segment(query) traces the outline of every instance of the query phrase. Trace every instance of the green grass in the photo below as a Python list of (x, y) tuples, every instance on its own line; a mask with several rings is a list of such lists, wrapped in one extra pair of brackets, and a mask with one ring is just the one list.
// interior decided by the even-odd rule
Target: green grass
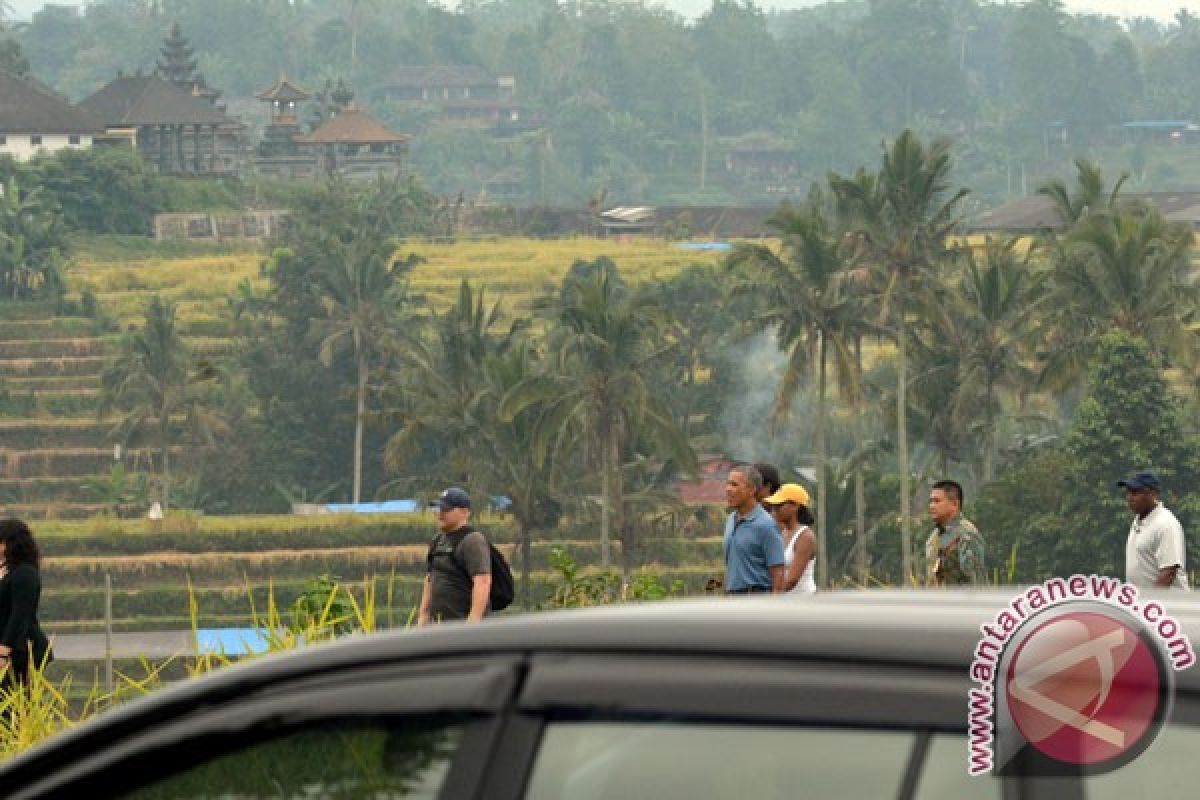
[(71, 251), (78, 258), (92, 260), (117, 262), (150, 258), (174, 258), (226, 254), (258, 249), (258, 244), (250, 242), (209, 242), (185, 240), (171, 241), (158, 241), (150, 237), (132, 235), (76, 233), (71, 236)]

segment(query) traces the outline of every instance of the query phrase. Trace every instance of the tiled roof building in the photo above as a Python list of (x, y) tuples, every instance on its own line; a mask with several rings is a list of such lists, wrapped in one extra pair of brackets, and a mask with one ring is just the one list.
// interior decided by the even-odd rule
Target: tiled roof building
[(182, 89), (156, 75), (120, 76), (81, 102), (80, 106), (102, 119), (110, 136), (126, 136), (145, 160), (164, 172), (202, 174), (234, 174), (239, 168), (241, 123), (214, 106), (207, 98)]
[(103, 122), (86, 110), (75, 107), (61, 97), (36, 83), (0, 71), (0, 154), (10, 155), (18, 160), (26, 160), (40, 152), (52, 152), (62, 149), (85, 149), (91, 146), (95, 138), (104, 132)]
[(307, 136), (297, 137), (296, 142), (302, 148), (309, 148), (318, 157), (318, 171), (329, 174), (336, 173), (349, 178), (372, 178), (382, 174), (395, 175), (401, 173), (410, 137), (392, 132), (361, 108), (352, 105), (336, 114)]
[(398, 66), (382, 79), (382, 85), (374, 94), (380, 102), (434, 106), (439, 109), (441, 121), (445, 124), (461, 127), (521, 128), (525, 123), (521, 108), (515, 99), (515, 78), (511, 76), (493, 76), (477, 66), (469, 65)]
[(326, 111), (331, 115), (308, 134), (302, 133), (299, 124), (299, 104), (310, 97), (309, 93), (291, 83), (282, 75), (275, 84), (257, 95), (260, 100), (270, 105), (270, 123), (266, 128), (254, 160), (254, 168), (258, 174), (282, 178), (306, 178), (335, 173), (350, 179), (369, 179), (382, 175), (397, 175), (402, 171), (410, 136), (393, 132), (365, 111), (352, 103), (342, 108), (334, 106)]

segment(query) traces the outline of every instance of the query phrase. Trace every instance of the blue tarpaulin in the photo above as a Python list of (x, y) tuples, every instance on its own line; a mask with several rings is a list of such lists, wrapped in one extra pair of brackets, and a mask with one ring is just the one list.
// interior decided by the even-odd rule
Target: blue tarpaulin
[(714, 251), (724, 251), (733, 249), (733, 244), (722, 242), (687, 242), (685, 243), (678, 243), (674, 246), (679, 249)]
[(212, 653), (222, 653), (229, 656), (265, 653), (268, 649), (267, 638), (264, 631), (254, 628), (222, 628), (218, 629), (197, 629), (196, 634), (199, 654)]
[(366, 503), (326, 504), (325, 509), (331, 513), (413, 513), (422, 509), (416, 499), (403, 499), (382, 502)]

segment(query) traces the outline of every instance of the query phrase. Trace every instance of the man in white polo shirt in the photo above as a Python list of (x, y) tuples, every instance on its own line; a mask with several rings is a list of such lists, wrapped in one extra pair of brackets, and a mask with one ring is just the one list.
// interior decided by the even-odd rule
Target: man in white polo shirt
[(1126, 580), (1136, 586), (1147, 588), (1170, 588), (1189, 589), (1185, 568), (1185, 543), (1183, 529), (1176, 516), (1159, 501), (1161, 482), (1153, 472), (1141, 471), (1117, 483), (1118, 487), (1125, 488), (1127, 505), (1135, 514), (1126, 543)]

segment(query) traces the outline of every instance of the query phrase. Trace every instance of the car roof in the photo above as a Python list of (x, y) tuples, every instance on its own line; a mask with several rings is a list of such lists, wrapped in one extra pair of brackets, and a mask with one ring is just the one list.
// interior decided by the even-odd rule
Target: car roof
[[(798, 596), (696, 599), (499, 616), (482, 625), (453, 624), (346, 637), (330, 644), (259, 659), (157, 692), (154, 696), (207, 691), (227, 683), (242, 687), (309, 673), (408, 659), (508, 652), (686, 653), (871, 662), (947, 668), (968, 668), (983, 625), (993, 621), (1021, 590), (1021, 586), (973, 591), (884, 590), (827, 592), (805, 597)], [(1188, 593), (1162, 592), (1162, 603), (1193, 641), (1200, 640), (1200, 604)]]
[[(24, 762), (46, 748), (95, 735), (98, 728), (122, 725), (142, 715), (161, 716), (166, 709), (186, 709), (202, 696), (209, 703), (284, 681), (346, 669), (426, 659), (532, 653), (579, 653), (792, 659), (919, 667), (966, 672), (981, 634), (980, 625), (992, 622), (1020, 590), (1019, 586), (998, 590), (968, 591), (885, 590), (830, 592), (808, 597), (761, 597), (681, 600), (496, 617), (481, 625), (448, 624), (426, 628), (347, 637), (328, 644), (258, 659), (156, 691), (110, 711), (31, 750), (13, 762)], [(1179, 592), (1163, 595), (1163, 604), (1193, 642), (1200, 637), (1200, 604)], [(1179, 688), (1200, 692), (1200, 669), (1179, 674)]]

